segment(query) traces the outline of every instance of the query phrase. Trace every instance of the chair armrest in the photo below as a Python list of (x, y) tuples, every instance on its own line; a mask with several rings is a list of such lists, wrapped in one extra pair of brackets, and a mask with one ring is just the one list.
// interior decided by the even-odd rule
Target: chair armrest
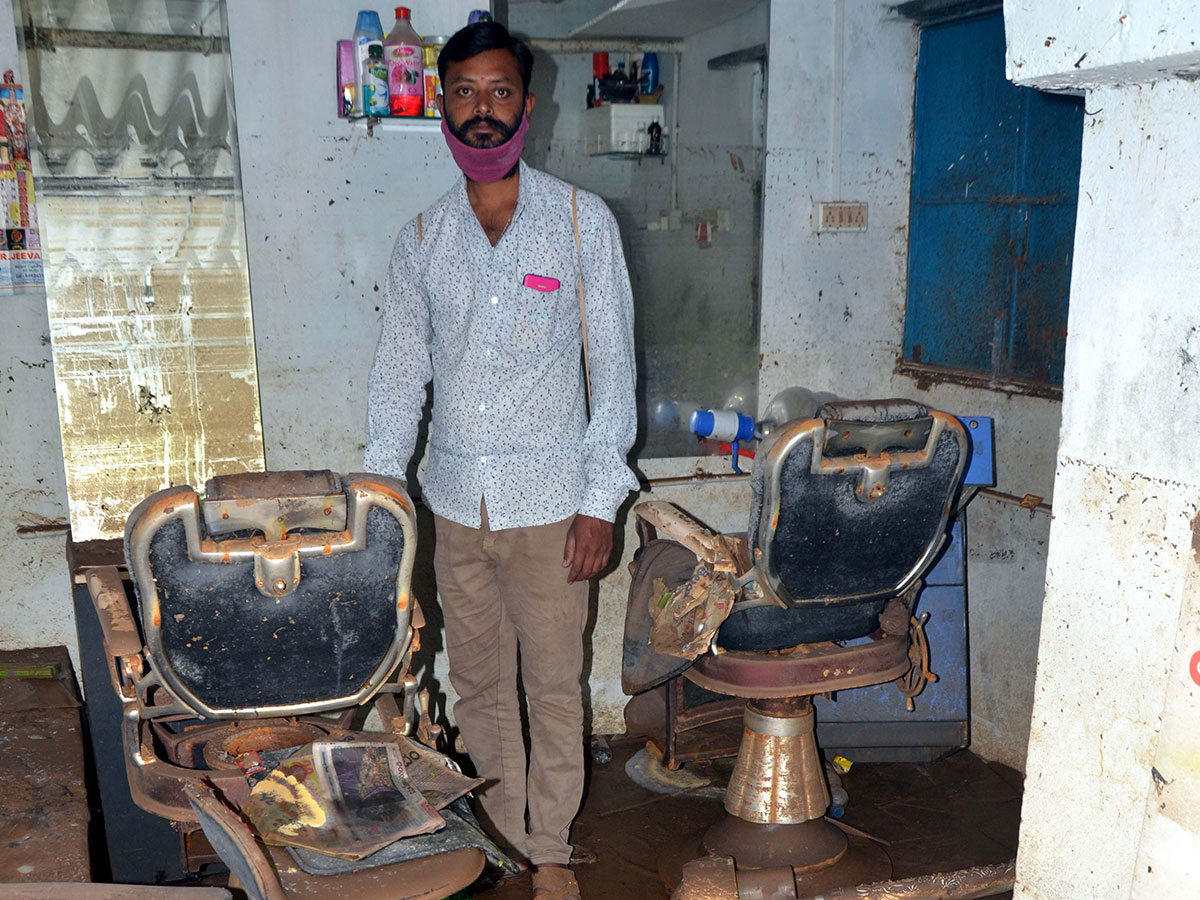
[(99, 619), (104, 641), (110, 655), (116, 657), (135, 657), (142, 651), (142, 643), (123, 583), (117, 568), (112, 566), (89, 569), (86, 574), (86, 583)]
[(189, 782), (184, 788), (184, 793), (195, 812), (204, 833), (222, 861), (237, 878), (251, 897), (267, 900), (286, 900), (286, 896), (268, 857), (247, 826), (232, 810), (218, 799), (211, 788), (201, 783)]
[(736, 546), (730, 539), (714, 533), (674, 505), (663, 501), (647, 501), (637, 505), (634, 510), (636, 516), (652, 526), (664, 536), (681, 544), (696, 555), (699, 559), (713, 567), (714, 571), (741, 574)]

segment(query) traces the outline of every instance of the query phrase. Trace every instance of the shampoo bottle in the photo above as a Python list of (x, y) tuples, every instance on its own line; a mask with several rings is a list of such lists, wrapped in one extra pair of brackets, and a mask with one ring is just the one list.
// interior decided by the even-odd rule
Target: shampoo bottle
[(358, 14), (353, 40), (355, 59), (355, 83), (358, 87), (353, 113), (355, 115), (365, 114), (361, 88), (363, 84), (368, 61), (368, 48), (371, 42), (380, 42), (383, 36), (378, 14), (372, 10), (361, 10)]

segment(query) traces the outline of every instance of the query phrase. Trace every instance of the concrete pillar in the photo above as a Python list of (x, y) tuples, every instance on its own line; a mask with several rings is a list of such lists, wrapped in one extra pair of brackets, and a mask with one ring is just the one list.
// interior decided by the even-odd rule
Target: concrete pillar
[(1189, 896), (1200, 878), (1200, 721), (1197, 716), (1200, 638), (1200, 448), (1197, 403), (1200, 386), (1200, 242), (1200, 177), (1193, 154), (1200, 137), (1200, 90), (1187, 73), (1200, 62), (1191, 47), (1200, 39), (1200, 19), (1189, 4), (1151, 1), (1129, 15), (1125, 6), (1020, 0), (1005, 4), (1010, 79), (1030, 86), (1085, 91), (1087, 99), (1069, 321), (1062, 422), (1018, 865), (1018, 900)]

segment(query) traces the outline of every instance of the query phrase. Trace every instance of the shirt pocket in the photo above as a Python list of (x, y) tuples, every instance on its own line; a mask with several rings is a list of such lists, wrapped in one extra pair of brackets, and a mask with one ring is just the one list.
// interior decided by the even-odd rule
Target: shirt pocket
[[(565, 272), (521, 272), (518, 277), (515, 292), (516, 300), (510, 342), (514, 350), (524, 353), (547, 351), (554, 347), (577, 326), (577, 314), (572, 318), (575, 297), (573, 281), (568, 281)], [(559, 284), (555, 289), (547, 290), (555, 281)], [(527, 279), (527, 274), (535, 277)]]

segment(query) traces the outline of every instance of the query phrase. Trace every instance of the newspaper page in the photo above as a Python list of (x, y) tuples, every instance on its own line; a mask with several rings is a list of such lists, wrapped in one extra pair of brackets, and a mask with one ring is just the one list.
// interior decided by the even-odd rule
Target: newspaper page
[(301, 847), (351, 860), (361, 859), (400, 838), (433, 832), (444, 826), (444, 820), (409, 779), (400, 748), (394, 744), (315, 742), (308, 753), (300, 752), (280, 762), (278, 766), (258, 780), (242, 810), (266, 844)]
[(448, 757), (422, 744), (397, 734), (392, 740), (398, 745), (408, 774), (413, 784), (437, 811), (484, 783), (484, 778), (472, 778), (462, 773)]

